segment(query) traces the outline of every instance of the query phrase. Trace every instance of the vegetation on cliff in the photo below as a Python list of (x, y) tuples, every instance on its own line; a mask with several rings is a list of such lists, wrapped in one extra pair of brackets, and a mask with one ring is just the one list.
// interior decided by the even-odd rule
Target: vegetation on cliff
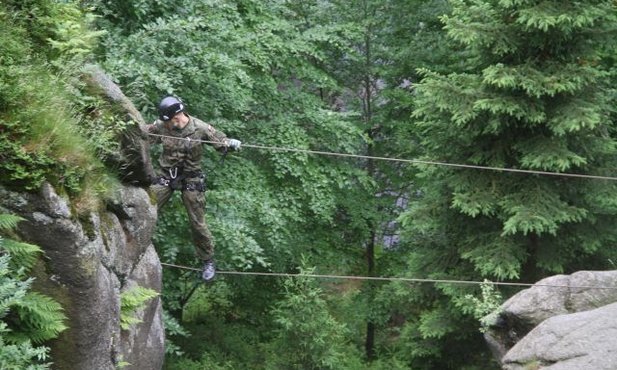
[[(33, 370), (46, 369), (50, 367), (48, 348), (44, 346), (45, 341), (55, 338), (58, 334), (66, 329), (66, 318), (59, 304), (50, 298), (31, 290), (33, 280), (28, 276), (42, 251), (36, 246), (20, 242), (0, 236), (0, 368), (5, 369), (28, 369)], [(21, 219), (15, 216), (0, 213), (0, 235), (9, 233)]]

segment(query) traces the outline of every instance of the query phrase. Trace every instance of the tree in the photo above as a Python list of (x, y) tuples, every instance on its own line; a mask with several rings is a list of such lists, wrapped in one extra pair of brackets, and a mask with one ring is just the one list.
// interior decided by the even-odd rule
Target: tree
[[(152, 118), (155, 102), (164, 94), (180, 94), (187, 104), (189, 113), (207, 120), (231, 136), (237, 137), (245, 142), (277, 147), (337, 151), (354, 151), (361, 134), (344, 114), (331, 112), (319, 93), (336, 85), (315, 61), (322, 59), (323, 44), (332, 45), (338, 42), (337, 30), (314, 25), (309, 29), (302, 27), (303, 18), (282, 1), (272, 0), (267, 3), (256, 1), (225, 2), (220, 4), (189, 1), (172, 3), (180, 10), (162, 18), (145, 18), (142, 27), (125, 38), (110, 33), (103, 64), (120, 83), (126, 93)], [(300, 256), (289, 246), (315, 243), (298, 239), (307, 234), (303, 230), (318, 230), (331, 223), (336, 207), (336, 195), (351, 187), (346, 178), (353, 170), (340, 160), (281, 150), (271, 151), (246, 148), (247, 156), (229, 155), (221, 166), (218, 153), (209, 153), (203, 161), (207, 174), (209, 215), (217, 245), (219, 258), (244, 268), (287, 267), (287, 256)], [(182, 47), (170, 48), (165, 45), (177, 45)], [(111, 3), (101, 2), (104, 8)]]
[[(331, 111), (328, 97), (338, 88), (325, 67), (327, 54), (342, 48), (345, 30), (343, 26), (305, 22), (316, 2), (294, 4), (284, 1), (163, 1), (158, 3), (164, 8), (173, 3), (174, 11), (159, 17), (146, 12), (140, 16), (140, 25), (133, 24), (121, 32), (111, 32), (101, 51), (102, 63), (147, 117), (153, 117), (155, 103), (163, 94), (179, 94), (186, 102), (189, 113), (213, 123), (218, 128), (248, 144), (242, 152), (228, 155), (222, 165), (218, 153), (207, 153), (203, 161), (207, 179), (207, 218), (215, 241), (219, 269), (296, 272), (302, 255), (306, 255), (322, 268), (345, 269), (352, 259), (346, 256), (351, 244), (341, 236), (347, 221), (339, 211), (339, 198), (366, 180), (363, 173), (341, 158), (311, 155), (303, 151), (313, 150), (353, 153), (363, 144), (364, 134), (351, 121), (348, 113)], [(264, 325), (254, 330), (266, 336), (272, 325), (262, 315), (279, 296), (280, 282), (270, 279), (225, 279), (233, 287), (231, 316), (250, 325)], [(189, 265), (196, 263), (187, 235), (181, 226), (185, 217), (182, 210), (169, 203), (160, 214), (156, 242), (160, 255), (166, 257), (163, 261)], [(178, 318), (195, 291), (198, 275), (168, 270), (165, 275), (164, 300)], [(123, 26), (121, 14), (111, 15), (106, 9), (136, 9), (139, 2), (119, 8), (111, 1), (101, 1), (101, 28), (110, 24)], [(280, 150), (260, 150), (249, 147), (251, 143)], [(279, 148), (301, 149), (299, 153)]]
[[(353, 271), (372, 276), (401, 274), (405, 266), (399, 262), (410, 251), (397, 243), (399, 231), (396, 219), (416, 190), (414, 182), (415, 169), (403, 162), (383, 161), (377, 157), (411, 159), (418, 155), (419, 143), (418, 134), (410, 119), (414, 96), (410, 93), (421, 78), (414, 68), (431, 65), (442, 69), (453, 64), (454, 55), (445, 46), (452, 44), (446, 39), (437, 16), (449, 12), (448, 3), (443, 1), (393, 0), (387, 2), (370, 0), (351, 3), (345, 1), (339, 2), (330, 16), (333, 23), (346, 24), (350, 31), (350, 53), (343, 58), (331, 58), (333, 74), (345, 89), (339, 97), (344, 108), (357, 112), (356, 125), (363, 129), (368, 140), (361, 150), (367, 159), (354, 163), (371, 181), (365, 185), (357, 186), (347, 195), (342, 195), (340, 212), (352, 220), (346, 227), (346, 239), (363, 254), (364, 266)], [(375, 361), (378, 353), (386, 352), (396, 325), (391, 324), (402, 311), (397, 311), (395, 302), (383, 293), (388, 291), (387, 285), (369, 281), (364, 286), (362, 298), (366, 312), (365, 357)]]
[[(244, 151), (227, 157), (222, 166), (217, 155), (208, 152), (203, 162), (208, 174), (208, 219), (216, 241), (219, 264), (223, 269), (296, 272), (303, 256), (320, 271), (381, 275), (533, 280), (545, 274), (573, 269), (605, 259), (611, 234), (595, 232), (613, 221), (612, 184), (595, 181), (427, 166), (415, 167), (374, 160), (374, 156), (435, 159), (452, 162), (553, 171), (609, 174), (613, 165), (612, 123), (608, 119), (610, 94), (601, 94), (614, 51), (601, 26), (610, 29), (611, 3), (539, 7), (524, 1), (422, 1), (418, 0), (364, 1), (158, 1), (155, 7), (142, 1), (90, 0), (109, 35), (99, 50), (100, 60), (147, 117), (154, 118), (154, 105), (163, 94), (180, 94), (191, 112), (247, 143)], [(365, 335), (355, 335), (356, 345), (365, 345), (366, 357), (375, 358), (378, 353), (393, 353), (415, 368), (458, 368), (460, 362), (486, 364), (488, 356), (463, 298), (474, 289), (448, 285), (410, 287), (396, 283), (366, 286), (354, 303), (364, 314)], [(225, 293), (193, 294), (197, 275), (166, 269), (164, 299), (179, 319), (187, 305), (206, 305), (209, 299), (227, 300), (216, 317), (221, 326), (252, 328), (256, 338), (267, 343), (274, 330), (263, 314), (280, 299), (281, 282), (269, 279), (225, 277), (218, 288), (226, 287)], [(160, 216), (156, 243), (165, 261), (189, 265), (195, 262), (188, 237), (182, 229), (183, 211), (170, 205)], [(305, 150), (364, 154), (371, 158), (361, 160), (308, 154)], [(398, 235), (396, 216), (409, 201), (412, 208), (399, 219), (407, 238), (394, 244), (388, 242)], [(451, 38), (446, 41), (436, 15), (448, 13), (452, 5), (454, 12), (443, 19)], [(571, 119), (583, 106), (587, 120)], [(593, 192), (584, 188), (593, 182)]]
[[(608, 82), (610, 74), (602, 58), (615, 53), (614, 31), (617, 20), (614, 1), (561, 2), (563, 1), (452, 1), (453, 15), (442, 17), (449, 36), (464, 45), (469, 56), (464, 71), (445, 75), (426, 69), (420, 71), (425, 77), (418, 90), (414, 117), (422, 134), (423, 159), (480, 166), (605, 176), (615, 173), (615, 150), (613, 112), (615, 92)], [(613, 181), (563, 176), (551, 176), (434, 166), (420, 166), (421, 193), (401, 219), (406, 233), (406, 241), (415, 251), (408, 260), (409, 274), (433, 278), (480, 279), (532, 282), (550, 274), (571, 272), (583, 268), (609, 268), (608, 263), (614, 255), (616, 203), (617, 184)], [(407, 325), (406, 334), (415, 347), (426, 349), (412, 354), (409, 359), (415, 368), (461, 368), (449, 361), (455, 348), (467, 348), (467, 355), (457, 357), (479, 362), (479, 337), (468, 330), (470, 322), (461, 305), (465, 288), (440, 284), (436, 290), (416, 289), (414, 301), (424, 300), (418, 320)], [(419, 356), (429, 356), (429, 365), (420, 365)]]
[[(265, 368), (278, 369), (335, 369), (358, 368), (360, 363), (354, 353), (355, 349), (347, 339), (345, 324), (340, 323), (329, 313), (326, 300), (322, 297), (324, 293), (313, 278), (288, 278), (284, 283), (285, 291), (285, 298), (276, 304), (276, 308), (271, 313), (274, 321), (278, 327), (276, 336), (268, 346), (273, 355), (268, 360)], [(302, 272), (310, 275), (313, 271), (306, 271)]]

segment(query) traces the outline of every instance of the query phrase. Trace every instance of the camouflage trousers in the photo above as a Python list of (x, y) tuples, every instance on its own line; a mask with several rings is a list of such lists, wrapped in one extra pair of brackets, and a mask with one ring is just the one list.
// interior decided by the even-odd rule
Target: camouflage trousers
[[(192, 240), (197, 257), (201, 260), (208, 260), (214, 258), (214, 252), (211, 234), (205, 222), (205, 197), (203, 192), (196, 190), (178, 190), (181, 191), (181, 198), (188, 216)], [(160, 211), (163, 206), (168, 202), (172, 195), (174, 190), (168, 186), (157, 184), (153, 184), (151, 188), (157, 199), (157, 209)]]

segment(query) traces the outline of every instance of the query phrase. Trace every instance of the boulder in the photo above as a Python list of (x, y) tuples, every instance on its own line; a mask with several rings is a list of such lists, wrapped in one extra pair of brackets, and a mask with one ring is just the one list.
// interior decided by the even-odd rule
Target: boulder
[(162, 368), (165, 354), (165, 340), (161, 302), (159, 297), (147, 301), (145, 307), (131, 314), (140, 321), (126, 330), (121, 329), (121, 295), (137, 286), (161, 292), (162, 268), (157, 254), (151, 241), (156, 223), (156, 206), (145, 189), (151, 182), (154, 173), (151, 162), (149, 141), (141, 129), (145, 123), (139, 111), (104, 71), (97, 65), (87, 65), (81, 70), (83, 79), (92, 94), (97, 94), (105, 103), (105, 111), (128, 124), (117, 139), (116, 155), (105, 159), (109, 168), (116, 170), (122, 183), (110, 198), (103, 201), (104, 207), (93, 211), (75, 210), (85, 208), (70, 203), (67, 197), (62, 196), (47, 182), (36, 192), (17, 192), (0, 186), (0, 213), (14, 214), (23, 218), (15, 230), (20, 240), (40, 246), (44, 252), (33, 272), (35, 278), (33, 289), (54, 298), (62, 305), (68, 318), (68, 328), (49, 344), (54, 370), (114, 370), (120, 368), (127, 370), (156, 370)]
[(606, 306), (588, 311), (556, 316), (545, 320), (522, 339), (508, 352), (502, 360), (504, 370), (613, 370), (617, 369), (617, 321), (613, 318), (617, 317), (617, 302)]
[(18, 193), (0, 187), (0, 212), (19, 215), (26, 220), (20, 222), (16, 230), (22, 240), (40, 246), (45, 253), (34, 272), (35, 278), (34, 289), (54, 298), (61, 303), (68, 318), (67, 324), (69, 328), (49, 344), (55, 369), (113, 370), (122, 365), (124, 369), (161, 369), (164, 361), (164, 333), (161, 302), (159, 298), (150, 299), (145, 308), (134, 314), (142, 321), (125, 331), (120, 328), (121, 293), (137, 285), (160, 292), (162, 275), (161, 266), (151, 241), (156, 221), (156, 209), (145, 189), (128, 186), (119, 189), (107, 209), (79, 217), (73, 214), (69, 203), (57, 194), (51, 185), (45, 184), (39, 193)]
[[(531, 288), (522, 291), (510, 298), (501, 306), (500, 313), (495, 323), (485, 334), (485, 338), (494, 355), (505, 365), (506, 358), (510, 358), (510, 353), (516, 346), (520, 352), (519, 342), (534, 340), (542, 341), (536, 337), (546, 331), (537, 331), (540, 324), (544, 325), (547, 321), (563, 317), (568, 317), (572, 314), (590, 311), (610, 305), (617, 301), (617, 290), (610, 287), (617, 287), (617, 271), (582, 271), (569, 275), (559, 275), (547, 278), (538, 282)], [(537, 367), (529, 367), (529, 369), (544, 369), (543, 364), (550, 364), (550, 355), (544, 363), (538, 360)], [(567, 336), (566, 340), (579, 340), (572, 336)], [(516, 367), (508, 367), (514, 370)]]
[(119, 169), (122, 182), (138, 186), (150, 186), (154, 177), (154, 172), (150, 154), (150, 143), (142, 128), (146, 124), (139, 111), (105, 72), (98, 65), (86, 65), (83, 69), (83, 79), (91, 88), (95, 92), (105, 100), (109, 105), (108, 109), (126, 122), (131, 123), (118, 140), (117, 156), (108, 158), (108, 167)]

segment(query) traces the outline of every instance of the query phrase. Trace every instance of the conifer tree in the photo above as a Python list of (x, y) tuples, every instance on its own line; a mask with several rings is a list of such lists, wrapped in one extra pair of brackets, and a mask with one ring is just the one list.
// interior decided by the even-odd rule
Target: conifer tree
[[(426, 69), (419, 71), (426, 77), (418, 87), (414, 121), (422, 136), (423, 159), (458, 164), (581, 175), (615, 176), (614, 104), (615, 91), (609, 82), (612, 76), (604, 59), (615, 52), (616, 6), (614, 1), (452, 0), (453, 14), (442, 18), (449, 36), (465, 47), (464, 73), (440, 74)], [(408, 260), (410, 274), (433, 278), (482, 279), (533, 282), (548, 275), (587, 269), (607, 269), (614, 252), (617, 188), (617, 181), (576, 177), (428, 165), (421, 168), (421, 192), (412, 208), (401, 218), (414, 253)], [(467, 355), (458, 358), (472, 359), (472, 343), (480, 350), (481, 337), (462, 329), (468, 319), (460, 305), (466, 288), (442, 285), (436, 290), (414, 290), (416, 303), (425, 306), (417, 320), (412, 320), (404, 331), (415, 349), (407, 353), (411, 362), (425, 356), (416, 368), (462, 368), (449, 362), (457, 348), (466, 348)], [(426, 361), (427, 356), (437, 362)]]
[[(315, 279), (299, 278), (287, 279), (284, 284), (284, 299), (278, 302), (272, 313), (277, 328), (274, 340), (270, 343), (268, 352), (273, 354), (267, 359), (265, 368), (280, 369), (356, 369), (361, 366), (358, 355), (347, 339), (349, 332), (348, 328), (333, 317), (328, 310), (327, 303), (323, 297), (324, 293), (317, 285)], [(302, 272), (311, 275), (314, 270)]]

